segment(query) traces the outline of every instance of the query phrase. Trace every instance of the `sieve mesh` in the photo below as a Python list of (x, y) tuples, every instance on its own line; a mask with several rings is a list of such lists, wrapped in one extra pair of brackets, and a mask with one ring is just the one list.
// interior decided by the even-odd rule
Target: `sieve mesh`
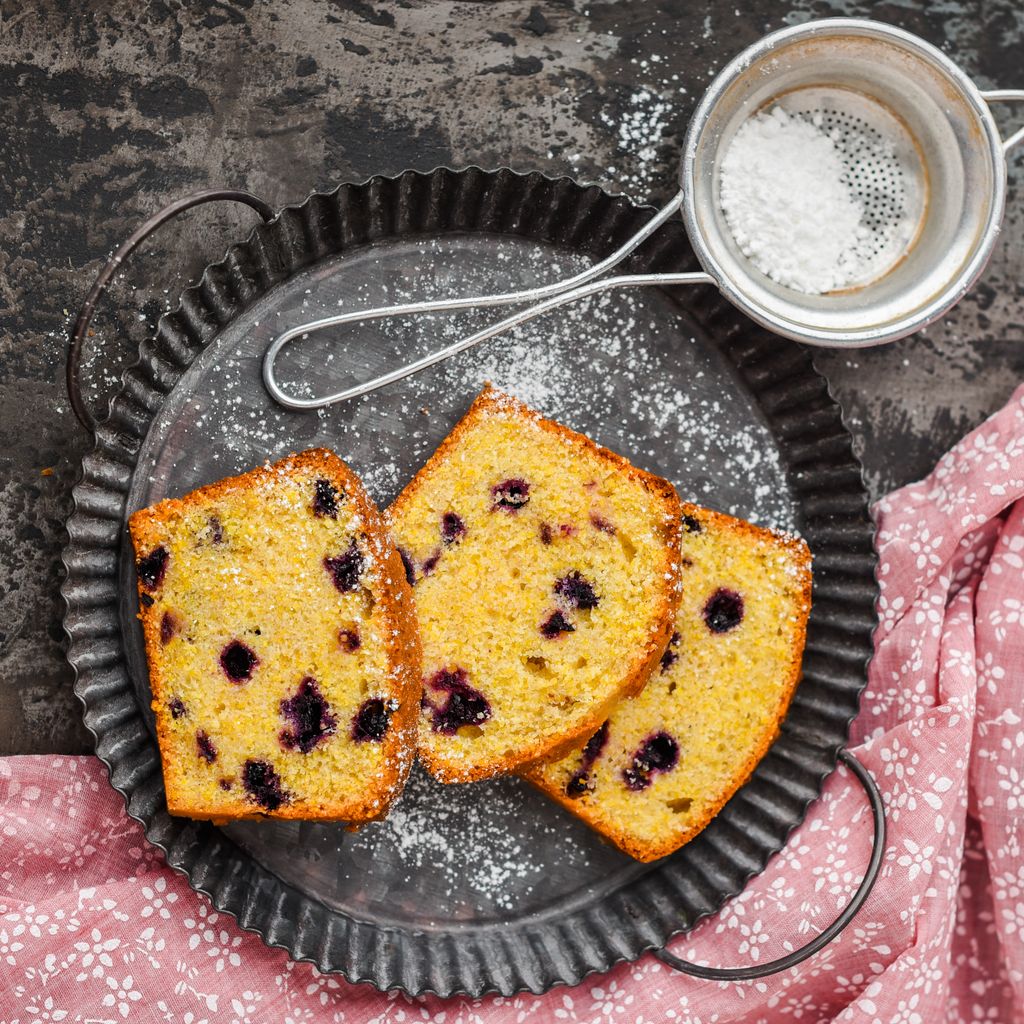
[(871, 237), (857, 247), (862, 255), (876, 256), (884, 249), (905, 213), (906, 191), (903, 184), (903, 173), (892, 147), (879, 132), (862, 119), (843, 111), (817, 108), (811, 112), (811, 119), (829, 135), (844, 164), (844, 181), (863, 208), (862, 224), (871, 232)]
[(903, 122), (877, 100), (854, 90), (816, 86), (798, 89), (776, 98), (769, 106), (780, 106), (788, 114), (808, 121), (830, 138), (844, 166), (843, 180), (863, 210), (857, 237), (851, 238), (849, 250), (861, 272), (848, 286), (857, 288), (878, 279), (905, 257), (918, 235), (926, 209), (927, 177), (918, 149)]
[[(840, 18), (812, 21), (771, 34), (741, 53), (720, 73), (698, 105), (686, 135), (680, 177), (683, 218), (701, 266), (731, 301), (768, 329), (803, 342), (830, 347), (862, 347), (894, 341), (926, 326), (955, 304), (980, 273), (996, 242), (1006, 194), (1005, 144), (985, 100), (1024, 97), (1024, 91), (982, 92), (940, 51), (915, 36), (878, 21)], [(771, 200), (785, 197), (787, 162), (794, 168), (791, 180), (801, 188), (792, 199), (793, 220), (787, 225), (785, 209), (770, 208), (764, 237), (785, 238), (789, 226), (794, 244), (781, 252), (779, 262), (811, 269), (822, 252), (843, 274), (822, 274), (827, 291), (812, 293), (784, 283), (765, 270), (765, 255), (738, 241), (722, 202), (722, 168), (738, 132), (752, 115), (775, 108), (798, 121), (818, 122), (829, 131), (840, 166), (829, 170), (830, 179), (843, 176), (859, 208), (852, 212), (829, 179), (821, 190), (829, 205), (814, 206), (813, 167), (779, 158), (765, 168), (777, 175), (760, 190)], [(755, 199), (761, 183), (755, 176), (748, 191)]]

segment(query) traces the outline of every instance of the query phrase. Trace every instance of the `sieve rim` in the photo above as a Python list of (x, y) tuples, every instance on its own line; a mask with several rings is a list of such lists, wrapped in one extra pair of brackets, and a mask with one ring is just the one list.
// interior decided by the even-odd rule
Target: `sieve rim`
[[(1004, 213), (1007, 183), (1007, 168), (1003, 141), (991, 110), (978, 86), (960, 67), (938, 48), (912, 33), (882, 21), (857, 18), (826, 18), (791, 26), (766, 35), (733, 58), (716, 76), (699, 102), (685, 135), (679, 179), (683, 196), (682, 215), (692, 247), (703, 269), (711, 276), (724, 296), (752, 319), (776, 333), (797, 341), (820, 347), (859, 348), (885, 344), (907, 336), (936, 321), (964, 296), (981, 274), (992, 253)], [(735, 287), (715, 257), (698, 222), (694, 188), (697, 149), (714, 110), (726, 90), (755, 63), (785, 44), (803, 38), (851, 35), (896, 42), (935, 66), (959, 93), (973, 114), (987, 144), (987, 154), (993, 170), (993, 195), (989, 214), (970, 258), (939, 292), (912, 312), (875, 326), (849, 330), (813, 328), (776, 314)]]

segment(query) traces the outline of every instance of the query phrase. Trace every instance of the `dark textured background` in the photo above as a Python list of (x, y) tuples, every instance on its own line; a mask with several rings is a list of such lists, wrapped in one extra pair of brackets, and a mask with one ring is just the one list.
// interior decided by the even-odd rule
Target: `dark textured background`
[[(189, 191), (212, 185), (244, 186), (276, 205), (302, 199), (311, 190), (376, 174), (471, 163), (568, 174), (659, 203), (674, 191), (676, 154), (691, 111), (712, 76), (733, 53), (772, 29), (816, 17), (843, 14), (877, 17), (909, 29), (940, 46), (984, 87), (1024, 85), (1024, 8), (1018, 0), (772, 3), (598, 0), (567, 2), (391, 2), (296, 0), (185, 3), (169, 0), (81, 3), (0, 1), (0, 415), (0, 753), (88, 750), (62, 651), (59, 556), (70, 490), (87, 438), (70, 413), (62, 383), (67, 326), (103, 259), (147, 214)], [(1008, 213), (992, 262), (981, 283), (945, 321), (914, 338), (882, 349), (817, 355), (851, 419), (875, 496), (923, 474), (943, 450), (1007, 398), (1024, 370), (1024, 158), (1011, 159)], [(189, 280), (247, 231), (254, 215), (240, 208), (207, 207), (185, 215), (145, 247), (114, 285), (96, 320), (87, 374), (93, 399), (105, 401), (134, 347)]]

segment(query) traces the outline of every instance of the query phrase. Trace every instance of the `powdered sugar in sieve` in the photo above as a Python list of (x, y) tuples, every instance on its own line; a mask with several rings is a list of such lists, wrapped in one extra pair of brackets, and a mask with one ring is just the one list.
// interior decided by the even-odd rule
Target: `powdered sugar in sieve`
[(844, 166), (844, 181), (862, 208), (862, 224), (868, 231), (851, 246), (863, 272), (848, 285), (857, 288), (882, 276), (905, 256), (915, 241), (925, 217), (928, 195), (927, 176), (921, 153), (906, 125), (892, 112), (877, 100), (850, 89), (824, 88), (803, 88), (779, 97), (775, 103), (790, 114), (804, 117), (828, 134)]
[(782, 94), (750, 116), (735, 133), (722, 161), (720, 189), (722, 208), (736, 244), (761, 272), (786, 287), (812, 294), (859, 288), (879, 278), (906, 255), (917, 235), (925, 213), (926, 177), (918, 149), (901, 121), (877, 101), (850, 89), (811, 87)]

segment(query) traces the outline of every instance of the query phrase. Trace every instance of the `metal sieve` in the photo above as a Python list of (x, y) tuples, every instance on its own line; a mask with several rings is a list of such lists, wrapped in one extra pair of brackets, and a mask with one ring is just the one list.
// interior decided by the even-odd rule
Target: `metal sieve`
[[(861, 347), (893, 341), (930, 324), (958, 301), (980, 274), (994, 246), (1003, 212), (1006, 186), (1005, 152), (1024, 138), (1024, 128), (1003, 142), (988, 104), (998, 100), (1024, 100), (1024, 90), (982, 93), (942, 52), (907, 32), (871, 20), (829, 19), (774, 33), (740, 55), (724, 69), (700, 102), (686, 137), (682, 169), (683, 213), (691, 242), (702, 265), (727, 298), (768, 329), (806, 343), (834, 347)], [(862, 205), (872, 251), (858, 254), (867, 272), (849, 288), (821, 295), (806, 295), (781, 286), (757, 270), (736, 247), (718, 201), (720, 159), (738, 129), (751, 113), (771, 106), (824, 123), (833, 138), (853, 193)]]
[[(904, 30), (866, 19), (827, 19), (775, 32), (746, 50), (725, 67), (700, 101), (685, 138), (678, 193), (641, 230), (608, 257), (577, 275), (530, 290), (388, 306), (336, 315), (297, 326), (275, 338), (264, 355), (263, 380), (273, 398), (287, 408), (310, 409), (353, 398), (410, 375), (556, 307), (606, 289), (650, 285), (713, 284), (743, 312), (776, 333), (810, 344), (832, 347), (862, 347), (894, 341), (937, 319), (959, 300), (979, 275), (994, 247), (1003, 211), (1006, 187), (1006, 153), (1024, 138), (1024, 127), (1003, 141), (988, 104), (997, 101), (1024, 101), (1024, 89), (983, 92), (939, 50)], [(751, 115), (777, 107), (813, 122), (829, 134), (844, 168), (844, 181), (861, 206), (863, 232), (851, 241), (860, 275), (845, 288), (823, 294), (806, 294), (774, 282), (740, 251), (725, 220), (719, 197), (722, 159), (738, 129)], [(323, 397), (303, 398), (283, 392), (275, 373), (277, 355), (292, 340), (312, 332), (364, 320), (525, 303), (533, 304), (464, 339), (371, 380)], [(601, 278), (680, 209), (703, 272), (629, 275)]]

